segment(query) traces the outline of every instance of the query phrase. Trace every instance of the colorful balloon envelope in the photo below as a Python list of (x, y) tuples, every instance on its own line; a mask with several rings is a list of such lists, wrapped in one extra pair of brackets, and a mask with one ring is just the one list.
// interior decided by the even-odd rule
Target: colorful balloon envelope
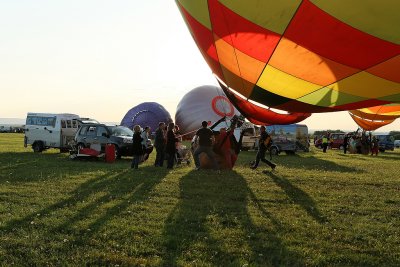
[(355, 122), (362, 128), (369, 131), (375, 130), (383, 126), (392, 123), (396, 119), (400, 117), (400, 104), (387, 104), (389, 105), (377, 106), (349, 111), (349, 113)]
[(300, 113), (350, 110), (393, 103), (400, 103), (400, 15), (400, 1), (352, 0), (348, 1), (304, 0), (248, 0), (244, 1), (220, 0), (175, 0), (188, 27), (203, 56), (215, 75), (225, 86), (224, 90), (230, 90), (235, 96), (229, 98), (236, 103), (239, 98), (249, 103), (250, 108), (240, 108), (241, 113), (251, 119), (254, 106), (265, 106), (291, 112), (296, 116), (305, 116)]

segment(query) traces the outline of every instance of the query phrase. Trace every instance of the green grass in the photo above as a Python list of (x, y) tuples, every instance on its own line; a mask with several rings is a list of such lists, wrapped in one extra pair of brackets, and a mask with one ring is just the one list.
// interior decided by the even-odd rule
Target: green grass
[(0, 265), (58, 266), (62, 265), (161, 266), (400, 266), (400, 150), (385, 153), (375, 157), (360, 155), (344, 155), (340, 151), (330, 150), (325, 154), (318, 150), (293, 156), (281, 155), (273, 159), (279, 166), (272, 173), (266, 165), (254, 171), (248, 168), (248, 164), (255, 156), (255, 152), (242, 152), (234, 169), (217, 174), (213, 171), (194, 171), (193, 167), (181, 166), (169, 171), (165, 168), (152, 167), (154, 156), (137, 170), (130, 170), (130, 158), (125, 158), (111, 165), (100, 161), (71, 161), (68, 156), (53, 149), (40, 154), (34, 154), (31, 149), (23, 147), (23, 134), (0, 134)]

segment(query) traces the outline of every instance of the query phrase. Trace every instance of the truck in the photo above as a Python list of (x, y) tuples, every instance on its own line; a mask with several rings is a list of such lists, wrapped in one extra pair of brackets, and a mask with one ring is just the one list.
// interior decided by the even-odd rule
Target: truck
[(307, 125), (301, 124), (291, 124), (289, 125), (271, 125), (266, 127), (266, 131), (268, 132), (272, 139), (272, 144), (270, 148), (271, 154), (277, 155), (282, 152), (284, 152), (288, 154), (292, 154), (298, 151), (308, 152), (310, 146), (309, 142), (308, 129)]
[(60, 149), (60, 152), (65, 152), (69, 151), (69, 142), (73, 140), (80, 123), (80, 116), (75, 114), (63, 113), (59, 114), (49, 113), (37, 113), (29, 112), (27, 115), (25, 127), (24, 146), (32, 145), (31, 146), (34, 152), (38, 153), (50, 148), (55, 148)]

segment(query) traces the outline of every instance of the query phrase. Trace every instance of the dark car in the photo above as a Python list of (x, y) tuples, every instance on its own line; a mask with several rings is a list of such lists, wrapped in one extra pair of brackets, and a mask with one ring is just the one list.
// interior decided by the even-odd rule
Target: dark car
[(115, 125), (111, 126), (103, 124), (95, 123), (89, 123), (87, 124), (82, 124), (78, 130), (75, 136), (75, 141), (78, 147), (90, 147), (96, 145), (101, 147), (101, 151), (105, 151), (106, 144), (114, 144), (117, 158), (121, 158), (121, 156), (132, 156), (132, 149), (133, 131), (126, 127), (122, 126), (117, 126)]
[(390, 135), (386, 134), (381, 134), (383, 135), (376, 135), (376, 137), (379, 141), (379, 150), (382, 152), (386, 152), (384, 151), (389, 150), (393, 151), (395, 146), (394, 142), (394, 137)]

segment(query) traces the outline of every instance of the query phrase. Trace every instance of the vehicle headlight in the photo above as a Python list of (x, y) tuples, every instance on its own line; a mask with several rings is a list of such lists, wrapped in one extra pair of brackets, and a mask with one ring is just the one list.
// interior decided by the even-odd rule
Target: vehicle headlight
[(129, 138), (124, 138), (123, 141), (123, 143), (133, 143), (133, 139)]

